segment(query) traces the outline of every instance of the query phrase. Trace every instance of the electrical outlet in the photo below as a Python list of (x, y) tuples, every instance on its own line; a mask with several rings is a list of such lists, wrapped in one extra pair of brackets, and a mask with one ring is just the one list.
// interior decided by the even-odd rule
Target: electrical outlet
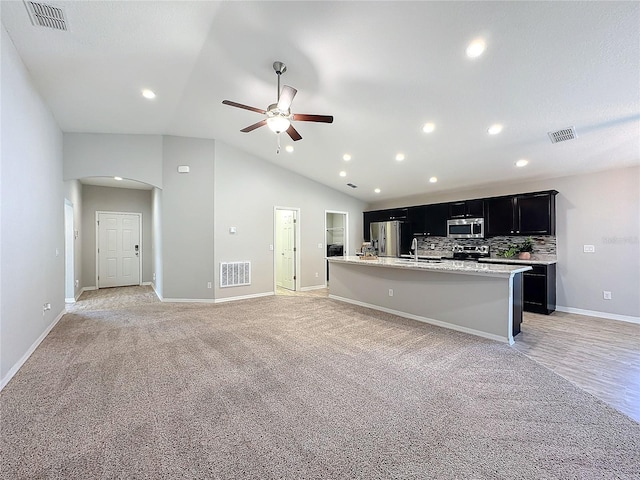
[(75, 287), (79, 287), (79, 280), (75, 280)]
[(154, 272), (152, 276), (152, 278), (155, 282), (156, 278), (156, 273)]
[(388, 292), (390, 297), (393, 297), (394, 293), (393, 289), (389, 289), (389, 291)]
[(583, 248), (583, 252), (586, 253), (595, 253), (595, 246), (593, 245), (584, 245)]
[(321, 249), (323, 248), (323, 244), (322, 243), (318, 243), (318, 248)]
[(212, 282), (208, 282), (207, 284), (207, 288), (210, 289), (212, 288)]
[(315, 272), (315, 277), (318, 278), (319, 277), (319, 273), (317, 272)]
[(435, 246), (436, 248), (435, 244), (430, 244), (430, 248), (431, 250), (435, 250)]
[(274, 250), (274, 245), (272, 244), (269, 245), (269, 250), (272, 251)]
[(612, 298), (612, 296), (611, 291), (603, 291), (603, 299), (606, 300), (611, 300)]

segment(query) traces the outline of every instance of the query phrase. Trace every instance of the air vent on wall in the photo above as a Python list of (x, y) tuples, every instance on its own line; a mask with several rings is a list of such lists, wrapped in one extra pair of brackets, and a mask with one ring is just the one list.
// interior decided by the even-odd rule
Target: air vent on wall
[(552, 132), (548, 132), (549, 137), (552, 143), (556, 143), (577, 138), (576, 131), (575, 133), (575, 128), (572, 126), (567, 128), (559, 130)]
[(251, 285), (251, 263), (247, 260), (242, 262), (220, 262), (220, 287), (228, 287), (246, 285)]
[(64, 10), (60, 7), (37, 2), (34, 2), (25, 0), (24, 3), (27, 9), (31, 21), (34, 26), (39, 26), (66, 31), (68, 30), (67, 23), (64, 13)]

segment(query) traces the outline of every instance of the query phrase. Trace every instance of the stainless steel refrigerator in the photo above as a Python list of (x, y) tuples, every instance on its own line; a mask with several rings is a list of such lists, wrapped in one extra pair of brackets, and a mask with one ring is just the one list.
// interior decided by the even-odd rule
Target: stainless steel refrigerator
[(409, 224), (401, 221), (389, 221), (385, 222), (372, 222), (370, 225), (370, 239), (373, 247), (377, 252), (378, 256), (393, 257), (400, 257), (401, 253), (408, 253), (410, 239)]

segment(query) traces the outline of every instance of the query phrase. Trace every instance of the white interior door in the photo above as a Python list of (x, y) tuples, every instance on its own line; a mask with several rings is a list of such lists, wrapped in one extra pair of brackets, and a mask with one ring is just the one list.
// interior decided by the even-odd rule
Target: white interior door
[(296, 290), (296, 251), (295, 230), (296, 216), (295, 211), (289, 210), (277, 210), (276, 221), (276, 273), (277, 285), (284, 288), (292, 290)]
[(100, 212), (98, 216), (98, 263), (97, 282), (99, 288), (135, 285), (140, 285), (140, 259), (141, 251), (140, 232), (141, 214), (112, 213)]

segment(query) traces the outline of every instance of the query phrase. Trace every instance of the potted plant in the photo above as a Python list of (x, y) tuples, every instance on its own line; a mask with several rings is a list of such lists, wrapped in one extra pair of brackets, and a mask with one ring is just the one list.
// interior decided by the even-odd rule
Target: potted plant
[(523, 244), (518, 247), (518, 258), (527, 260), (531, 258), (531, 254), (533, 251), (533, 247), (534, 243), (532, 237), (527, 237), (523, 243)]
[(506, 250), (501, 255), (506, 258), (511, 258), (516, 256), (520, 259), (527, 260), (531, 258), (531, 254), (533, 251), (534, 242), (532, 237), (527, 237), (522, 244), (510, 244)]

